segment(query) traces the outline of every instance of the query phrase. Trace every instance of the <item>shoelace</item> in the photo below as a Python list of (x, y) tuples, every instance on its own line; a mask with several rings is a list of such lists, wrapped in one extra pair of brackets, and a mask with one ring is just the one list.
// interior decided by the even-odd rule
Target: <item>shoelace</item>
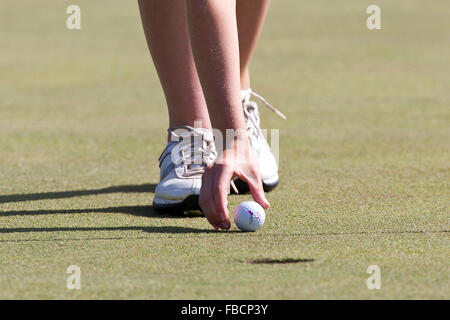
[[(180, 140), (173, 148), (171, 152), (172, 161), (176, 165), (183, 164), (184, 168), (183, 177), (190, 177), (204, 173), (205, 167), (214, 162), (217, 155), (212, 134), (207, 130), (200, 128), (195, 128), (187, 126), (177, 127), (168, 129), (170, 135), (179, 138)], [(181, 128), (189, 131), (189, 135), (179, 135), (174, 131)], [(201, 139), (201, 142), (197, 144), (195, 138)], [(194, 138), (194, 142), (192, 142), (192, 138)]]
[[(194, 128), (187, 126), (177, 127), (167, 129), (169, 134), (179, 138), (182, 137), (184, 138), (174, 147), (170, 153), (174, 164), (184, 164), (184, 169), (183, 177), (189, 177), (204, 173), (205, 167), (215, 161), (217, 154), (214, 143), (214, 138), (211, 133), (203, 129)], [(196, 137), (202, 136), (202, 146), (196, 150), (194, 145), (189, 141), (187, 141), (186, 137)], [(192, 164), (192, 160), (200, 152), (202, 156), (202, 163), (193, 167)], [(175, 133), (175, 129), (183, 128), (191, 131), (189, 136), (184, 135), (182, 136)], [(169, 145), (168, 145), (159, 158), (160, 165), (165, 158), (164, 154)], [(230, 183), (236, 194), (240, 193), (232, 180)]]
[(244, 113), (246, 120), (246, 128), (249, 133), (250, 139), (262, 140), (267, 144), (266, 140), (262, 139), (263, 135), (260, 127), (260, 123), (258, 107), (255, 102), (250, 100), (251, 96), (258, 98), (263, 104), (282, 118), (287, 120), (287, 117), (277, 109), (270, 104), (267, 100), (257, 93), (249, 89), (246, 94), (243, 98), (244, 109)]
[(248, 101), (250, 97), (250, 96), (254, 96), (264, 103), (264, 105), (281, 117), (281, 118), (286, 119), (287, 119), (287, 117), (277, 109), (270, 104), (267, 100), (257, 93), (255, 92), (251, 89), (249, 89), (248, 92)]

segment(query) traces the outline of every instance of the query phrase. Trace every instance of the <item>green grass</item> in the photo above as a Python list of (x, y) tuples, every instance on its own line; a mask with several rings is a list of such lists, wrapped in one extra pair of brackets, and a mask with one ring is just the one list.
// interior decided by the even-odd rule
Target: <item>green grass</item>
[[(281, 128), (281, 185), (267, 196), (271, 204), (264, 227), (256, 233), (214, 232), (204, 218), (179, 218), (160, 216), (151, 210), (153, 184), (159, 182), (157, 159), (166, 138), (167, 116), (164, 99), (147, 50), (135, 1), (77, 1), (82, 10), (82, 31), (69, 31), (65, 28), (66, 8), (72, 1), (1, 1), (0, 6), (0, 267), (0, 298), (86, 299), (119, 298), (184, 299), (193, 298), (280, 299), (341, 298), (348, 299), (449, 298), (449, 263), (450, 63), (450, 6), (447, 0), (434, 0), (432, 7), (419, 0), (377, 1), (382, 10), (382, 30), (370, 31), (365, 27), (366, 9), (373, 2), (356, 0), (334, 1), (274, 1), (252, 67), (253, 87), (288, 115), (286, 122), (263, 110), (263, 127)], [(82, 290), (66, 290), (66, 268), (72, 264), (82, 267)], [(382, 289), (368, 291), (366, 268), (373, 263), (381, 267)], [(253, 264), (252, 259), (310, 259), (314, 261), (288, 264)], [(232, 209), (249, 195), (229, 197)]]

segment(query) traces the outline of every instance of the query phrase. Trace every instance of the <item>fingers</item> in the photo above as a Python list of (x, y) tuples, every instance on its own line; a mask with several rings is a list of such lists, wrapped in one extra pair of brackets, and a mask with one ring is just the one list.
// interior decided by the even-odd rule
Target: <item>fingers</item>
[(261, 205), (264, 209), (267, 209), (271, 206), (265, 196), (261, 178), (259, 172), (253, 169), (250, 171), (250, 175), (246, 175), (241, 173), (236, 173), (239, 177), (247, 182), (249, 186), (250, 192), (251, 193), (254, 200)]
[(227, 198), (230, 181), (233, 175), (233, 170), (227, 167), (227, 166), (215, 164), (214, 166), (205, 170), (202, 179), (202, 185), (200, 193), (199, 203), (207, 219), (215, 229), (219, 229), (219, 228), (227, 230), (231, 227), (227, 206)]
[[(229, 219), (229, 215), (227, 207), (227, 197), (231, 180), (234, 176), (238, 176), (248, 183), (252, 196), (256, 202), (266, 209), (271, 206), (265, 197), (261, 177), (259, 171), (258, 165), (252, 154), (247, 152), (242, 153), (250, 155), (250, 160), (243, 163), (238, 161), (234, 158), (228, 158), (223, 156), (224, 163), (217, 162), (205, 169), (202, 179), (202, 186), (200, 192), (199, 203), (207, 219), (215, 229), (229, 229), (231, 225)], [(232, 153), (234, 156), (234, 149)]]
[(211, 201), (212, 197), (212, 188), (214, 181), (214, 172), (211, 168), (207, 168), (204, 173), (202, 177), (202, 184), (200, 192), (199, 200), (199, 204), (205, 216), (211, 225), (217, 230), (219, 229), (219, 224), (215, 215), (215, 210), (214, 203)]
[(213, 197), (215, 203), (215, 207), (219, 216), (221, 219), (221, 229), (229, 229), (231, 225), (229, 219), (229, 215), (227, 205), (227, 197), (231, 180), (233, 176), (233, 170), (226, 166), (221, 165), (218, 167), (218, 171), (215, 176), (215, 191)]
[(256, 180), (258, 181), (247, 181), (249, 185), (250, 191), (254, 200), (260, 204), (264, 209), (269, 209), (270, 205), (264, 194), (264, 192), (261, 179)]

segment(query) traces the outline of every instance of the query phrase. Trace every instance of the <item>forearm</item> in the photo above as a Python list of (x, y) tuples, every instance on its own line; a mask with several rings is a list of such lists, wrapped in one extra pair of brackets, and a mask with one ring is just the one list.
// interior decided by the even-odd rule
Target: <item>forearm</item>
[(245, 124), (240, 97), (240, 77), (238, 37), (236, 21), (236, 5), (235, 0), (187, 0), (187, 6), (188, 20), (192, 47), (197, 69), (204, 93), (213, 127), (219, 129), (225, 135), (226, 129), (244, 129)]

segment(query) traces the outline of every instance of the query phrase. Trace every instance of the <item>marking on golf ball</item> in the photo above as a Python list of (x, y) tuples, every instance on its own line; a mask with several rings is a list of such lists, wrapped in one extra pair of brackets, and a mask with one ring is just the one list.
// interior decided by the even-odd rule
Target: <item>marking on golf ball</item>
[(253, 201), (247, 201), (241, 203), (236, 209), (234, 215), (234, 220), (236, 225), (240, 230), (245, 231), (255, 231), (259, 229), (264, 223), (265, 219), (265, 212), (263, 208), (257, 203)]

